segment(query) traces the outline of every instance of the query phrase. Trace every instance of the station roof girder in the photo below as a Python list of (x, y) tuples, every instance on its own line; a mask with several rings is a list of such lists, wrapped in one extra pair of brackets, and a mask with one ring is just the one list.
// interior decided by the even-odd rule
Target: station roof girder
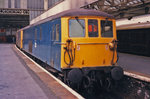
[(150, 13), (150, 0), (97, 0), (97, 1), (88, 5), (83, 6), (82, 8), (90, 9), (94, 9), (103, 11), (108, 13), (114, 15), (116, 19), (125, 18), (129, 18), (129, 19), (135, 16), (146, 14)]

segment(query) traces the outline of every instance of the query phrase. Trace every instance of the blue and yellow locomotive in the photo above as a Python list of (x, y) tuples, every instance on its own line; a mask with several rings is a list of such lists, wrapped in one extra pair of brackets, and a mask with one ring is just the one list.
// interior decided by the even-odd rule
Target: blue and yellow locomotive
[(19, 30), (16, 35), (16, 43), (19, 48), (37, 58), (44, 62), (57, 71), (62, 73), (63, 75), (64, 82), (68, 82), (72, 84), (83, 84), (86, 88), (92, 84), (90, 83), (97, 83), (103, 85), (106, 80), (110, 83), (110, 79), (116, 80), (120, 80), (123, 75), (123, 70), (117, 64), (117, 44), (115, 19), (110, 15), (106, 13), (94, 10), (78, 9), (74, 9), (72, 10), (68, 10), (47, 18), (43, 20)]

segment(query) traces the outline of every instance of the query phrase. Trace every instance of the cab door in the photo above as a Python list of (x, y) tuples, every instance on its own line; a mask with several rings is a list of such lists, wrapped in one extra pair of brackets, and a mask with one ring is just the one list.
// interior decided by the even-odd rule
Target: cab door
[(53, 21), (52, 26), (52, 34), (51, 38), (52, 36), (51, 45), (51, 64), (55, 69), (60, 70), (60, 52), (61, 54), (60, 50), (61, 48), (60, 41), (61, 41), (60, 34), (61, 31), (59, 30), (61, 30), (60, 21), (61, 20), (57, 19)]

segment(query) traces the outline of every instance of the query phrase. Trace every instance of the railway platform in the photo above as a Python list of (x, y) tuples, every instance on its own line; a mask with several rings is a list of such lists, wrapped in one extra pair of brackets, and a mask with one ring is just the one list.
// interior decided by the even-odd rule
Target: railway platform
[(132, 72), (138, 74), (139, 75), (146, 76), (150, 78), (150, 57), (143, 56), (133, 55), (134, 54), (119, 53), (119, 58), (118, 65), (119, 65), (126, 71)]
[(83, 98), (77, 93), (76, 93), (71, 89), (70, 89), (61, 83), (55, 78), (43, 69), (35, 65), (38, 65), (29, 59), (14, 46), (16, 45), (10, 44), (0, 44), (0, 99), (58, 99), (63, 98), (68, 99), (72, 99)]

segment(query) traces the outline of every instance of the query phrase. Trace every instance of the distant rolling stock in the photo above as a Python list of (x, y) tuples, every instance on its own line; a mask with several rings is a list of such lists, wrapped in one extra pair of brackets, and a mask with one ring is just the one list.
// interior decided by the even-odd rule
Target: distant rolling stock
[(150, 36), (150, 22), (145, 22), (147, 23), (140, 23), (127, 25), (119, 26), (117, 28), (117, 37), (119, 41), (118, 46), (118, 51), (122, 52), (131, 53), (139, 55), (150, 56), (150, 38), (149, 40)]

